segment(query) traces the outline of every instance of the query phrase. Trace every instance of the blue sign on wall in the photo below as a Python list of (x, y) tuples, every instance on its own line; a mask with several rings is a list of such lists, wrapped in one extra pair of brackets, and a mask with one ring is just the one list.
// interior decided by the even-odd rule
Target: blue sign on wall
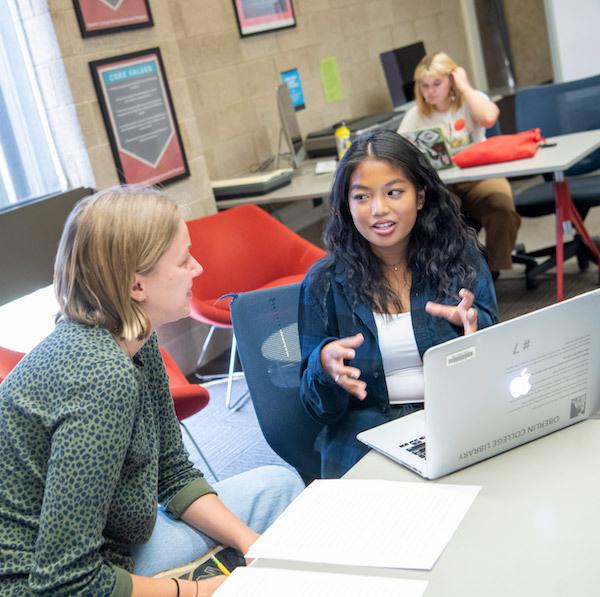
[(304, 95), (299, 72), (297, 68), (284, 71), (280, 74), (282, 83), (287, 85), (290, 95), (292, 105), (296, 111), (304, 109), (305, 107)]

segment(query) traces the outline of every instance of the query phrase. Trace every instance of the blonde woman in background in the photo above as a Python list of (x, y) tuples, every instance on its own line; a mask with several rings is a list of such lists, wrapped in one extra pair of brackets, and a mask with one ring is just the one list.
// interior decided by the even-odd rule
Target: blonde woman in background
[[(485, 94), (473, 88), (469, 82), (465, 69), (459, 66), (445, 53), (440, 52), (424, 57), (414, 70), (416, 105), (407, 112), (398, 129), (399, 133), (426, 128), (441, 128), (453, 152), (457, 151), (469, 144), (485, 140), (485, 130), (495, 125), (499, 115), (499, 109)], [(459, 198), (462, 210), (466, 217), (485, 230), (488, 265), (496, 279), (501, 269), (512, 269), (512, 253), (520, 224), (520, 218), (515, 209), (511, 187), (505, 178), (497, 178), (480, 181), (460, 183), (450, 186), (450, 190)]]
[(55, 263), (54, 288), (60, 307), (55, 330), (22, 360), (0, 386), (0, 592), (2, 596), (48, 595), (196, 597), (211, 595), (225, 577), (199, 581), (148, 578), (158, 572), (194, 561), (219, 542), (244, 552), (304, 487), (296, 475), (282, 467), (263, 467), (230, 478), (211, 486), (190, 461), (183, 445), (157, 340), (156, 327), (188, 316), (193, 278), (202, 274), (202, 267), (190, 254), (190, 235), (175, 203), (158, 192), (122, 188), (98, 193), (78, 203), (66, 222)]

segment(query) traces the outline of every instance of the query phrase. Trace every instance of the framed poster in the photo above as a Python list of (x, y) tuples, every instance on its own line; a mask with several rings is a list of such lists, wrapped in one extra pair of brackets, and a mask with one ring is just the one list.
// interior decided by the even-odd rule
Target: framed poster
[(125, 184), (154, 185), (164, 185), (189, 176), (189, 169), (170, 94), (159, 47), (91, 62), (90, 67), (120, 181)]
[(296, 26), (295, 17), (292, 4), (292, 0), (233, 0), (234, 9), (236, 16), (239, 32), (242, 37), (252, 35), (269, 31), (282, 29)]
[(148, 0), (73, 0), (74, 6), (82, 37), (86, 37), (105, 34), (145, 27), (153, 27), (153, 21)]

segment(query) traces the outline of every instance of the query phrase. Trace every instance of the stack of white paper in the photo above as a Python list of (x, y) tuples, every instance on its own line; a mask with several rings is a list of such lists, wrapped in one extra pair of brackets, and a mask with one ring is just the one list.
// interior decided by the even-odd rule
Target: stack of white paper
[(403, 568), (430, 570), (440, 555), (476, 497), (481, 487), (425, 483), (410, 483), (391, 481), (342, 479), (315, 481), (293, 502), (272, 526), (256, 541), (247, 554), (251, 558), (266, 558), (360, 566)]
[(248, 568), (237, 568), (233, 573), (215, 593), (215, 597), (283, 597), (363, 597), (367, 596), (388, 597), (422, 597), (427, 586), (427, 581), (320, 572), (250, 567)]

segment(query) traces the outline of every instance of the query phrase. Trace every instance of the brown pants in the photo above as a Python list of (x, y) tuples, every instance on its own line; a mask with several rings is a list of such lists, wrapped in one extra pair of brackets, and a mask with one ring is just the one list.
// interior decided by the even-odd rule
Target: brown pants
[(505, 178), (497, 178), (480, 181), (460, 183), (449, 186), (449, 190), (459, 197), (461, 209), (467, 218), (474, 222), (485, 230), (485, 242), (490, 270), (496, 272), (502, 269), (512, 269), (511, 255), (514, 247), (521, 219), (516, 211), (510, 185)]

